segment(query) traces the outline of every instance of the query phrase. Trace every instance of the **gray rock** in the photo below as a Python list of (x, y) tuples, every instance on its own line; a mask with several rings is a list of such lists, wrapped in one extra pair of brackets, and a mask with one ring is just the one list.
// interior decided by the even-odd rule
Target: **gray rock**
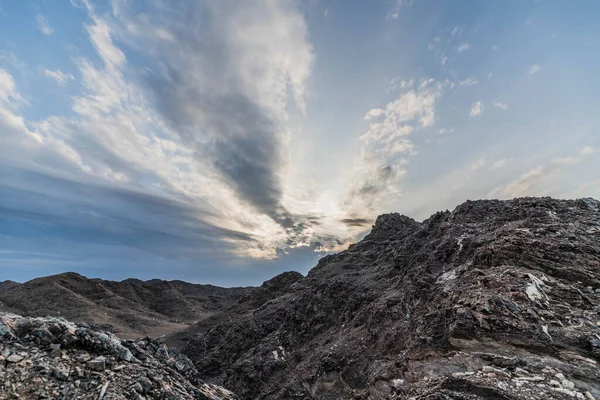
[(101, 356), (88, 361), (87, 365), (90, 369), (98, 371), (104, 371), (106, 368), (106, 358), (102, 356)]
[(12, 354), (6, 358), (6, 362), (7, 361), (11, 363), (18, 363), (24, 359), (25, 358), (17, 354)]

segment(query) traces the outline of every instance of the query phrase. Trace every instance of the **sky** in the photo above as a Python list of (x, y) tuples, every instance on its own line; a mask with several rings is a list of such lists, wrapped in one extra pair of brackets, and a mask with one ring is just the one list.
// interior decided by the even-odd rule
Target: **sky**
[(396, 211), (422, 221), (438, 210), (452, 209), (465, 200), (529, 196), (600, 197), (600, 33), (598, 1), (522, 0), (491, 1), (467, 0), (257, 0), (0, 0), (0, 278), (21, 281), (67, 271), (108, 279), (177, 279), (228, 286), (255, 285), (281, 272), (293, 269), (305, 273), (324, 255), (345, 249), (368, 233), (377, 215)]

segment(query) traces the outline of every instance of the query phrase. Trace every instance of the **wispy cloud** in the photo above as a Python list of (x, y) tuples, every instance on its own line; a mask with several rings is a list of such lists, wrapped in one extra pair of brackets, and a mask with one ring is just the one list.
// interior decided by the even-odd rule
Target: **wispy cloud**
[(349, 215), (370, 215), (393, 201), (401, 193), (397, 185), (407, 171), (408, 157), (416, 155), (416, 147), (409, 138), (412, 133), (433, 126), (436, 116), (436, 105), (448, 84), (439, 82), (433, 79), (425, 79), (407, 85), (397, 98), (387, 103), (385, 107), (370, 110), (365, 117), (371, 122), (367, 131), (360, 138), (363, 143), (360, 158), (354, 162), (355, 167), (348, 174), (347, 185), (350, 189), (346, 192), (344, 207)]
[(497, 170), (502, 168), (508, 164), (510, 162), (514, 160), (511, 158), (503, 158), (494, 162), (489, 168), (491, 170)]
[(44, 72), (45, 76), (53, 80), (58, 84), (61, 86), (64, 86), (74, 79), (73, 75), (69, 74), (70, 73), (65, 73), (59, 70), (52, 71), (45, 68)]
[(52, 27), (49, 24), (47, 20), (43, 15), (39, 14), (36, 17), (36, 21), (38, 29), (46, 36), (51, 36), (54, 31)]
[(580, 154), (585, 156), (594, 154), (595, 153), (599, 150), (590, 146), (586, 146), (580, 150)]
[(414, 0), (395, 0), (392, 9), (387, 13), (386, 18), (387, 19), (395, 20), (399, 18), (401, 10), (404, 7), (409, 7), (413, 5)]
[(485, 158), (481, 157), (470, 165), (469, 168), (472, 170), (476, 170), (480, 169), (486, 165), (486, 161)]
[(542, 68), (538, 65), (532, 65), (528, 70), (528, 74), (531, 75), (535, 74)]
[(469, 114), (471, 117), (475, 117), (481, 115), (483, 111), (483, 103), (480, 101), (478, 101), (473, 103)]
[(538, 166), (521, 175), (516, 179), (505, 186), (497, 187), (488, 193), (488, 197), (496, 198), (494, 197), (508, 198), (521, 197), (527, 195), (535, 195), (536, 193), (535, 189), (544, 181), (548, 179), (556, 173), (556, 168), (540, 166)]
[(566, 157), (561, 157), (552, 159), (553, 162), (557, 164), (568, 165), (574, 164), (580, 161), (580, 159), (575, 157), (568, 156)]
[(506, 110), (508, 109), (508, 105), (505, 103), (499, 101), (495, 101), (491, 104), (495, 107), (500, 108), (504, 110)]
[(459, 52), (457, 53), (464, 52), (470, 50), (470, 44), (468, 43), (464, 43), (457, 47), (456, 51)]
[(478, 80), (472, 77), (469, 77), (459, 82), (459, 85), (462, 86), (473, 86), (478, 84), (479, 83)]

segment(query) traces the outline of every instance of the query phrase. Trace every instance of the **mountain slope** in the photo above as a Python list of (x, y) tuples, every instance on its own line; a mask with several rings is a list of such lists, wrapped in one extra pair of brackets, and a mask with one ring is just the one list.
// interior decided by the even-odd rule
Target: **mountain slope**
[(19, 283), (9, 280), (1, 282), (0, 283), (0, 293), (4, 291), (9, 290), (20, 285)]
[(183, 349), (206, 379), (222, 384), (247, 399), (382, 399), (396, 398), (445, 399), (592, 398), (600, 393), (600, 203), (594, 199), (558, 200), (547, 198), (525, 198), (506, 201), (468, 201), (451, 212), (439, 212), (422, 223), (397, 214), (379, 216), (370, 235), (344, 252), (324, 257), (306, 278), (290, 286), (288, 292), (250, 311), (224, 321), (195, 337)]
[(127, 337), (137, 337), (145, 335), (158, 336), (185, 328), (191, 323), (210, 316), (216, 312), (234, 302), (249, 290), (244, 288), (220, 288), (209, 285), (196, 285), (178, 281), (151, 280), (147, 282), (131, 279), (121, 282), (107, 281), (99, 279), (89, 279), (76, 273), (67, 273), (58, 275), (36, 279), (0, 292), (0, 309), (29, 316), (44, 316), (51, 315), (60, 316), (72, 320), (90, 323), (115, 332)]

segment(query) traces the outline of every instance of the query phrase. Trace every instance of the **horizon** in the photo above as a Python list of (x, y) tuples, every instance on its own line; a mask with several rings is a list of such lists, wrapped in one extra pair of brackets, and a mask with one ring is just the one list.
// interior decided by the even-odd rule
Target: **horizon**
[(397, 212), (420, 221), (441, 210), (453, 209), (468, 199), (507, 199), (526, 196), (564, 198), (600, 198), (600, 125), (599, 106), (600, 27), (595, 20), (600, 3), (586, 0), (577, 4), (547, 0), (447, 3), (442, 1), (388, 0), (369, 2), (335, 0), (246, 2), (233, 0), (171, 3), (160, 0), (73, 0), (50, 3), (41, 0), (0, 2), (0, 280), (24, 281), (65, 272), (118, 281), (130, 278), (175, 280), (229, 287), (258, 285), (286, 270), (306, 274), (323, 255), (343, 250), (366, 235), (378, 215)]

